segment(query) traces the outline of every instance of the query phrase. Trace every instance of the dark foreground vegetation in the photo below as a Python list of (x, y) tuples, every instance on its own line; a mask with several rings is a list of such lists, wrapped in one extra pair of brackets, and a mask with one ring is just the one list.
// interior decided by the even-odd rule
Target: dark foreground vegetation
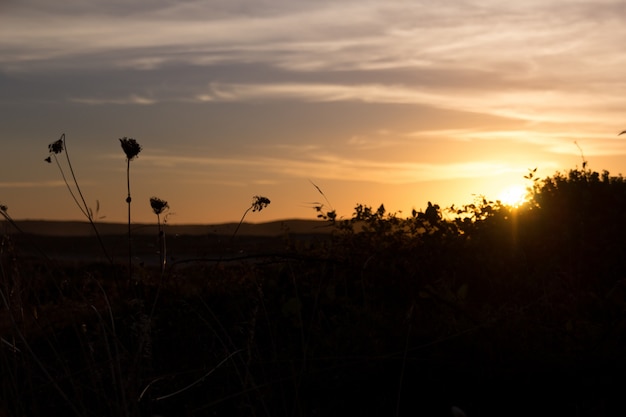
[(0, 415), (15, 416), (71, 415), (89, 416), (450, 416), (453, 404), (470, 416), (623, 416), (626, 363), (626, 180), (582, 169), (541, 180), (529, 176), (531, 201), (516, 209), (480, 199), (465, 207), (445, 209), (433, 205), (404, 219), (381, 208), (357, 206), (351, 219), (341, 220), (320, 206), (318, 212), (332, 232), (304, 238), (286, 232), (278, 245), (275, 238), (244, 249), (246, 236), (213, 243), (197, 237), (198, 257), (160, 264), (134, 262), (130, 276), (127, 262), (90, 262), (50, 256), (43, 250), (37, 252), (38, 237), (18, 233), (7, 223), (2, 236), (0, 282), (2, 308), (0, 321)]

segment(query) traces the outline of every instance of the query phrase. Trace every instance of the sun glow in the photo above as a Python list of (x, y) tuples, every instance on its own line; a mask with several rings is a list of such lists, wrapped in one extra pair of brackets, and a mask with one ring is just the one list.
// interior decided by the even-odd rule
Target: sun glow
[(527, 191), (525, 187), (521, 185), (510, 185), (502, 190), (499, 195), (498, 199), (502, 204), (513, 207), (518, 207), (524, 203), (527, 199)]

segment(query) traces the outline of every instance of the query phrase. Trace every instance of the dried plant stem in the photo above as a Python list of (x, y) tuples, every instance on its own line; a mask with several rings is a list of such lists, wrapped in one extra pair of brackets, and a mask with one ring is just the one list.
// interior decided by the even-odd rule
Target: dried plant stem
[[(220, 367), (234, 356), (239, 353), (245, 349), (238, 349), (227, 356), (208, 372), (200, 378), (188, 385), (174, 392), (154, 398), (154, 401), (161, 401), (173, 397), (182, 393), (188, 390), (198, 384), (202, 382)], [(142, 397), (151, 385), (159, 379), (157, 379), (149, 384), (142, 392), (139, 397), (139, 401), (141, 401)]]
[(131, 202), (130, 177), (130, 158), (127, 158), (127, 171), (126, 169), (127, 177), (127, 196), (126, 201), (128, 205), (128, 265), (129, 283), (129, 287), (132, 282), (132, 247), (131, 224)]
[(128, 285), (131, 286), (132, 282), (132, 257), (131, 224), (131, 201), (130, 176), (130, 162), (138, 155), (141, 150), (141, 147), (134, 138), (123, 137), (119, 139), (122, 149), (126, 156), (127, 166), (126, 170), (127, 188), (127, 196), (126, 201), (128, 205), (128, 270), (129, 278)]
[(231, 238), (233, 240), (244, 220), (247, 214), (252, 210), (253, 212), (260, 211), (271, 203), (269, 199), (266, 197), (255, 195), (253, 197), (253, 201), (251, 205), (244, 213)]
[(244, 213), (241, 219), (231, 237), (231, 241), (234, 240), (234, 239), (244, 220), (247, 215), (253, 208), (253, 206), (250, 206)]
[(164, 231), (165, 219), (162, 226), (160, 219), (160, 215), (169, 208), (167, 201), (166, 201), (154, 196), (150, 198), (150, 205), (153, 211), (157, 217), (158, 235), (159, 259), (160, 266), (161, 270), (161, 275), (162, 277), (165, 271), (166, 259), (166, 248), (165, 235)]
[(164, 274), (166, 265), (166, 242), (165, 237), (164, 228), (160, 221), (160, 214), (157, 214), (158, 233), (159, 249), (159, 259), (161, 270), (161, 274)]
[[(79, 185), (73, 169), (69, 155), (68, 149), (65, 137), (65, 134), (62, 135), (63, 139), (66, 159), (75, 185), (78, 193), (81, 199), (84, 209), (77, 203), (82, 212), (85, 214), (90, 221), (93, 219), (89, 211), (85, 200)], [(75, 201), (77, 200), (72, 193)], [(64, 179), (65, 181), (65, 176)], [(66, 183), (67, 185), (67, 180)]]
[[(75, 203), (78, 207), (81, 212), (89, 219), (90, 217), (87, 211), (86, 211), (78, 200), (76, 196), (68, 182), (62, 167), (55, 154), (53, 156), (61, 174), (63, 180), (71, 196)], [(75, 182), (76, 184), (76, 179)]]
[(94, 221), (93, 216), (87, 204), (74, 171), (69, 155), (65, 133), (63, 133), (60, 138), (63, 144), (67, 163), (77, 192), (80, 198), (80, 202), (73, 191), (66, 177), (63, 169), (57, 158), (56, 153), (52, 154), (58, 167), (64, 182), (71, 196), (79, 209), (87, 219), (92, 228), (104, 254), (110, 264), (113, 264), (113, 260), (108, 253)]
[(582, 166), (583, 170), (585, 169), (588, 163), (588, 162), (585, 158), (583, 151), (581, 147), (576, 140), (574, 143), (576, 145), (580, 152), (582, 162)]

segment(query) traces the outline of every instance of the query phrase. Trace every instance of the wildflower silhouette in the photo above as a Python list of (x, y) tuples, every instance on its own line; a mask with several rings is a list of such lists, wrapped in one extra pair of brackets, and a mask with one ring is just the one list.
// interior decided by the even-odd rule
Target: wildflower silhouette
[(232, 236), (233, 240), (246, 216), (250, 211), (255, 212), (259, 212), (263, 209), (267, 207), (271, 202), (268, 198), (261, 196), (253, 196), (253, 201), (251, 205), (244, 213)]
[(130, 184), (130, 162), (138, 156), (142, 148), (135, 139), (126, 137), (119, 138), (119, 140), (122, 148), (126, 156), (127, 166), (126, 172), (127, 180), (127, 196), (126, 201), (128, 205), (128, 255), (129, 277), (129, 285), (132, 275), (131, 271), (132, 263), (132, 253), (131, 230), (131, 200), (132, 202)]
[(62, 152), (64, 148), (64, 144), (65, 134), (62, 134), (61, 138), (54, 142), (50, 144), (49, 145), (49, 152), (54, 154), (58, 154)]
[(167, 201), (161, 199), (156, 197), (152, 197), (151, 196), (150, 201), (151, 209), (152, 207), (154, 213), (158, 216), (165, 210), (169, 207)]
[(119, 139), (123, 150), (126, 156), (127, 162), (127, 183), (128, 195), (126, 201), (129, 205), (129, 227), (130, 225), (130, 205), (131, 201), (130, 186), (130, 178), (129, 174), (130, 168), (130, 161), (137, 157), (139, 153), (142, 149), (135, 139), (131, 138), (124, 137)]
[(255, 196), (253, 197), (252, 210), (253, 212), (260, 211), (264, 208), (268, 206), (271, 202), (268, 198), (260, 196)]
[(135, 139), (131, 138), (124, 137), (119, 139), (121, 143), (122, 148), (128, 160), (132, 160), (137, 157), (139, 153), (142, 149)]
[(169, 208), (168, 202), (157, 197), (150, 197), (150, 205), (153, 211), (157, 216), (158, 233), (159, 249), (159, 259), (162, 273), (164, 272), (166, 263), (166, 248), (165, 235), (161, 225), (160, 216), (163, 212)]
[[(76, 177), (69, 155), (66, 142), (66, 137), (65, 133), (62, 133), (60, 138), (48, 145), (49, 156), (44, 160), (48, 163), (51, 163), (53, 158), (54, 158), (63, 180), (72, 198), (79, 209), (86, 218), (92, 227), (98, 240), (102, 250), (105, 256), (110, 263), (114, 263), (106, 250), (103, 242), (95, 224), (93, 212), (88, 206), (80, 188), (79, 183)], [(76, 193), (74, 192), (67, 179), (65, 172), (58, 159), (57, 155), (63, 152), (65, 151), (66, 160), (70, 173), (72, 177)]]

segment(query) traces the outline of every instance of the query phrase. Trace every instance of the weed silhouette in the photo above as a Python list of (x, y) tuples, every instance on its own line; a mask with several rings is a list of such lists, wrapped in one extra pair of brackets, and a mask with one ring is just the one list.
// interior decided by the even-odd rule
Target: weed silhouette
[(128, 227), (128, 282), (129, 286), (132, 285), (132, 242), (131, 219), (131, 203), (132, 199), (131, 197), (130, 174), (130, 162), (136, 158), (142, 149), (142, 148), (134, 138), (123, 137), (119, 139), (121, 146), (126, 157), (127, 167), (126, 165), (127, 195), (126, 202), (128, 206), (128, 219), (127, 223)]

